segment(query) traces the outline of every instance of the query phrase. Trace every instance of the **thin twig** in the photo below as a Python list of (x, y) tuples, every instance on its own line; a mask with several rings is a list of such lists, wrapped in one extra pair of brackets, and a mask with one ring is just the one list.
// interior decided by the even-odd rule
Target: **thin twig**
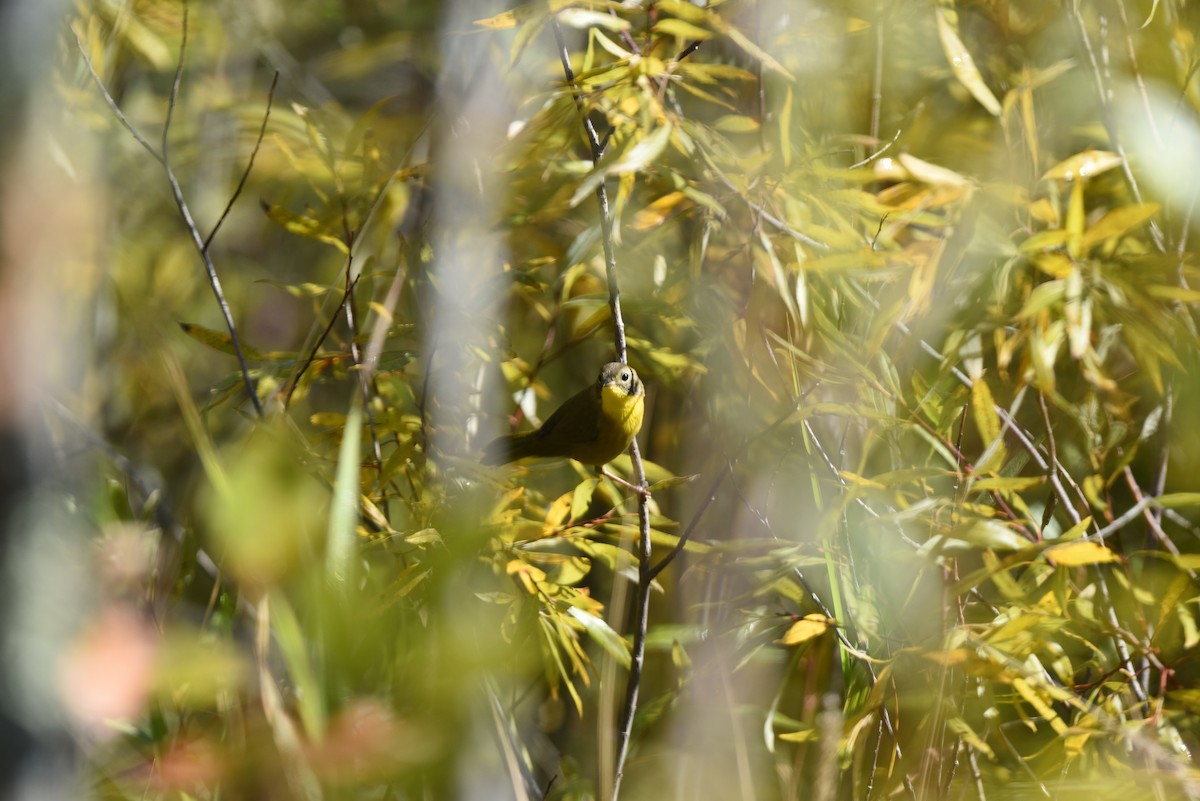
[(224, 295), (216, 269), (209, 254), (208, 242), (201, 236), (169, 159), (169, 132), (185, 66), (188, 35), (188, 4), (185, 0), (183, 7), (182, 32), (178, 61), (170, 93), (161, 139), (161, 152), (155, 150), (124, 115), (104, 84), (87, 55), (81, 40), (76, 35), (76, 43), (94, 81), (100, 89), (108, 106), (140, 145), (150, 153), (163, 167), (177, 208), (203, 262), (213, 292), (230, 335), (230, 342), (238, 362), (242, 377), (257, 415), (262, 418), (264, 412), (251, 376), (229, 305)]
[(76, 32), (75, 39), (78, 50), (94, 82), (100, 91), (106, 103), (118, 120), (141, 146), (161, 165), (164, 161), (163, 156), (154, 148), (128, 119), (123, 113), (96, 70), (82, 42)]
[(224, 209), (205, 240), (203, 246), (206, 252), (209, 248), (212, 241), (227, 217), (243, 190), (254, 165), (258, 153), (264, 138), (272, 107), (274, 94), (278, 83), (280, 73), (276, 69), (269, 91), (265, 111), (256, 142), (238, 184)]
[(342, 307), (347, 301), (356, 286), (357, 280), (344, 290), (342, 296), (329, 321), (312, 346), (307, 356), (301, 363), (296, 375), (288, 381), (283, 395), (282, 404), (285, 409), (290, 405), (292, 396), (301, 379), (314, 361), (319, 350), (330, 334), (337, 321)]
[(701, 518), (715, 499), (719, 487), (730, 474), (732, 470), (733, 462), (727, 462), (724, 468), (719, 471), (711, 485), (702, 497), (701, 503), (671, 551), (666, 554), (652, 569), (650, 573), (651, 579), (656, 578), (684, 549)]

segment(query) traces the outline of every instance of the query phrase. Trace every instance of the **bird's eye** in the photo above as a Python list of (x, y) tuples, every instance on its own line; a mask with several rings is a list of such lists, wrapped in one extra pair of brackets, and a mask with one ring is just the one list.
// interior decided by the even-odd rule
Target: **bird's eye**
[(629, 381), (631, 377), (629, 371), (623, 371), (620, 376), (620, 379), (624, 382)]

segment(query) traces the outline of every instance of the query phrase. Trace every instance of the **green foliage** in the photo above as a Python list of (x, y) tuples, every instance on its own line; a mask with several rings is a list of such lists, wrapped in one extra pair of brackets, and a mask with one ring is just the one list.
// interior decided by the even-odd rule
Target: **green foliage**
[[(1195, 795), (1197, 546), (1196, 268), (1190, 251), (1195, 194), (1154, 153), (1199, 132), (1194, 8), (1178, 2), (1103, 3), (619, 3), (554, 0), (480, 12), (471, 30), (454, 30), (449, 8), (366, 3), (195, 7), (189, 13), (187, 70), (172, 115), (170, 161), (207, 235), (254, 153), (246, 185), (211, 246), (264, 417), (259, 419), (162, 172), (105, 108), (70, 40), (59, 77), (74, 123), (96, 128), (114, 211), (105, 250), (113, 331), (95, 371), (106, 441), (167, 477), (161, 497), (141, 498), (117, 462), (95, 482), (131, 488), (79, 512), (157, 542), (158, 564), (132, 576), (135, 592), (101, 579), (106, 605), (147, 603), (160, 613), (126, 712), (88, 722), (90, 774), (97, 797), (453, 797), (486, 782), (522, 797), (595, 798), (611, 793), (620, 703), (631, 665), (639, 503), (622, 485), (571, 463), (482, 468), (477, 453), (490, 434), (540, 420), (609, 358), (613, 319), (603, 246), (614, 247), (630, 361), (647, 383), (646, 469), (655, 578), (640, 695), (621, 791), (629, 797), (760, 798)], [(184, 16), (174, 0), (80, 4), (70, 22), (84, 52), (135, 128), (159, 131), (166, 115)], [(465, 36), (506, 98), (502, 121), (480, 96), (453, 99)], [(452, 144), (487, 122), (504, 133), (495, 151), (455, 152)], [(455, 263), (461, 242), (501, 242), (495, 263)], [(284, 73), (259, 145), (271, 79), (255, 55)], [(595, 199), (606, 185), (614, 224), (608, 243)], [(81, 650), (126, 630), (99, 622)], [(593, 164), (584, 120), (605, 145)], [(482, 218), (454, 214), (479, 199)], [(608, 468), (631, 479), (625, 456)], [(475, 312), (450, 316), (448, 298)]]

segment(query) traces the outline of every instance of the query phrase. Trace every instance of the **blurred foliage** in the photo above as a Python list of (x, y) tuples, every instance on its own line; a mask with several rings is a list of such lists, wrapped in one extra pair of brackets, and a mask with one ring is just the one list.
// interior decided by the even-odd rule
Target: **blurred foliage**
[[(1190, 250), (1200, 146), (1197, 8), (1180, 0), (919, 2), (766, 0), (625, 4), (560, 0), (504, 7), (366, 0), (190, 4), (179, 92), (172, 89), (186, 15), (179, 0), (83, 0), (64, 24), (58, 82), (70, 126), (91, 129), (101, 151), (92, 177), (108, 193), (87, 397), (61, 399), (111, 447), (99, 473), (67, 493), (93, 535), (98, 605), (63, 670), (64, 701), (77, 724), (98, 798), (599, 798), (611, 793), (617, 718), (630, 662), (637, 498), (581, 465), (545, 462), (491, 471), (477, 462), (488, 436), (542, 419), (611, 357), (612, 322), (595, 188), (607, 181), (630, 361), (650, 388), (644, 430), (655, 560), (683, 548), (654, 582), (646, 664), (621, 793), (627, 798), (1196, 797), (1200, 778), (1189, 757), (1200, 736), (1196, 662), (1199, 487), (1195, 263)], [(160, 162), (119, 123), (90, 75), (89, 68), (178, 179), (203, 240), (235, 199), (210, 248), (265, 417), (255, 416), (229, 334)], [(463, 262), (457, 242), (494, 242), (494, 258)], [(592, 164), (583, 120), (604, 137), (604, 158)], [(81, 423), (55, 418), (64, 446)], [(558, 36), (577, 80), (564, 79)], [(464, 151), (471, 134), (499, 145)]]

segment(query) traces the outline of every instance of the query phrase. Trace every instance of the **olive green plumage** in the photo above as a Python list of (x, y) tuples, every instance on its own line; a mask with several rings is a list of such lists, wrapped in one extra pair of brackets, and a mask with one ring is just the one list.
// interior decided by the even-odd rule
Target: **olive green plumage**
[(603, 465), (624, 452), (641, 427), (644, 405), (644, 389), (635, 371), (626, 364), (615, 362), (603, 366), (595, 384), (580, 391), (566, 401), (536, 430), (499, 437), (484, 448), (483, 464), (496, 465), (529, 457), (566, 457), (588, 464)]

